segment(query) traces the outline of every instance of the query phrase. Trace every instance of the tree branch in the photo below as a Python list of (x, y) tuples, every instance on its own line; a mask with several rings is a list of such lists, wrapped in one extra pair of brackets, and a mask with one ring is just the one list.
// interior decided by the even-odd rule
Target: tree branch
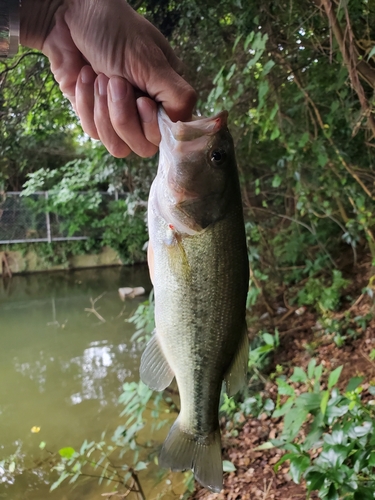
[(347, 68), (352, 87), (357, 94), (364, 114), (367, 118), (367, 122), (374, 138), (375, 136), (375, 120), (370, 106), (368, 102), (362, 85), (359, 79), (359, 75), (375, 90), (375, 70), (363, 59), (359, 59), (358, 45), (354, 38), (347, 8), (345, 7), (346, 28), (345, 35), (339, 22), (331, 0), (316, 0), (316, 3), (323, 7), (343, 57), (344, 62)]

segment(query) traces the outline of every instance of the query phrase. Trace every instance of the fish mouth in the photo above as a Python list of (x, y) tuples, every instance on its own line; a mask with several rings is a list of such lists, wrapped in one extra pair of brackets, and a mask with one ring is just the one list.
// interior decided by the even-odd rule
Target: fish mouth
[(218, 131), (227, 126), (228, 111), (224, 111), (218, 112), (215, 116), (207, 118), (194, 116), (190, 122), (174, 122), (170, 119), (162, 106), (159, 106), (158, 121), (162, 137), (166, 139), (169, 137), (171, 139), (178, 142), (188, 142), (205, 137), (207, 138), (217, 133)]
[(210, 152), (213, 147), (219, 147), (221, 142), (225, 143), (228, 132), (227, 127), (228, 111), (223, 111), (210, 118), (195, 117), (189, 122), (173, 122), (160, 105), (158, 113), (158, 119), (161, 136), (158, 173), (164, 188), (164, 209), (168, 220), (178, 231), (188, 234), (193, 234), (204, 229), (214, 222), (222, 217), (222, 212), (226, 205), (221, 201), (225, 188), (225, 174), (223, 169), (212, 166)]

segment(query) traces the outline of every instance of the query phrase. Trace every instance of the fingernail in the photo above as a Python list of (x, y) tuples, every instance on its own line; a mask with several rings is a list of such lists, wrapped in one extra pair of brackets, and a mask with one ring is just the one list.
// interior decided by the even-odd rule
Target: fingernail
[(119, 78), (114, 77), (109, 80), (110, 95), (112, 102), (116, 102), (125, 99), (126, 95), (126, 85), (125, 85), (123, 80)]
[(96, 76), (91, 67), (92, 66), (84, 66), (81, 71), (80, 75), (82, 83), (85, 84), (93, 84), (95, 80)]
[(98, 75), (98, 82), (99, 94), (102, 96), (106, 96), (107, 94), (107, 90), (108, 82), (107, 78), (103, 75)]
[(152, 122), (155, 118), (155, 110), (147, 98), (139, 98), (137, 101), (137, 106), (139, 114), (141, 119), (143, 123), (148, 123)]

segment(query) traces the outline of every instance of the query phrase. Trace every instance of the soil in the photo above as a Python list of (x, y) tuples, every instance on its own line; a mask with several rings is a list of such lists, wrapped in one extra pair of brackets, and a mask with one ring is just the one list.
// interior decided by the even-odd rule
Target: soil
[[(370, 359), (369, 354), (375, 347), (375, 318), (370, 320), (363, 331), (354, 321), (355, 335), (345, 338), (343, 347), (338, 347), (334, 341), (334, 335), (323, 334), (318, 313), (312, 309), (299, 309), (290, 307), (285, 300), (285, 293), (281, 293), (278, 300), (271, 304), (264, 302), (262, 309), (257, 311), (257, 315), (264, 318), (260, 324), (253, 325), (249, 332), (254, 336), (261, 329), (277, 326), (280, 333), (280, 346), (275, 353), (265, 375), (266, 381), (262, 389), (263, 394), (275, 400), (277, 392), (276, 385), (270, 376), (275, 370), (277, 365), (282, 365), (284, 375), (291, 375), (295, 366), (306, 367), (313, 356), (318, 364), (322, 364), (330, 371), (339, 366), (344, 366), (338, 385), (342, 390), (351, 378), (357, 376), (364, 377), (363, 387), (375, 380), (375, 362)], [(282, 419), (274, 419), (263, 413), (258, 418), (244, 417), (237, 438), (222, 425), (223, 447), (223, 458), (232, 462), (236, 468), (236, 472), (224, 473), (224, 488), (220, 494), (211, 493), (196, 484), (196, 489), (190, 499), (195, 500), (272, 500), (303, 500), (307, 498), (305, 483), (295, 484), (291, 478), (287, 460), (275, 474), (273, 467), (284, 453), (279, 450), (255, 451), (261, 444), (278, 437), (282, 429)], [(353, 318), (372, 313), (374, 304), (368, 295), (361, 292), (367, 285), (374, 272), (369, 258), (347, 276), (352, 282), (346, 294), (353, 298), (342, 310), (332, 315), (333, 319), (343, 319), (345, 310)], [(283, 311), (282, 315), (270, 314), (270, 310), (277, 311), (281, 307)], [(313, 492), (309, 498), (313, 500), (318, 499), (318, 495)]]

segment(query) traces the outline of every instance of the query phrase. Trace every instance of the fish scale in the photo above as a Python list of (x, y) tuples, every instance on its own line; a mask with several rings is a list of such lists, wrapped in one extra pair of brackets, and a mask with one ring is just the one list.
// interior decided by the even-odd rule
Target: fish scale
[(232, 141), (226, 125), (226, 114), (222, 113), (210, 119), (203, 119), (192, 122), (173, 124), (162, 109), (158, 112), (162, 138), (158, 172), (151, 189), (149, 201), (149, 254), (150, 272), (154, 286), (156, 330), (141, 359), (141, 379), (153, 389), (164, 390), (175, 376), (180, 394), (181, 410), (165, 441), (160, 457), (160, 464), (173, 470), (193, 469), (197, 481), (212, 491), (220, 491), (222, 487), (222, 463), (218, 413), (222, 381), (226, 379), (227, 391), (232, 395), (246, 380), (248, 342), (245, 316), (248, 285), (248, 261), (240, 191)]

